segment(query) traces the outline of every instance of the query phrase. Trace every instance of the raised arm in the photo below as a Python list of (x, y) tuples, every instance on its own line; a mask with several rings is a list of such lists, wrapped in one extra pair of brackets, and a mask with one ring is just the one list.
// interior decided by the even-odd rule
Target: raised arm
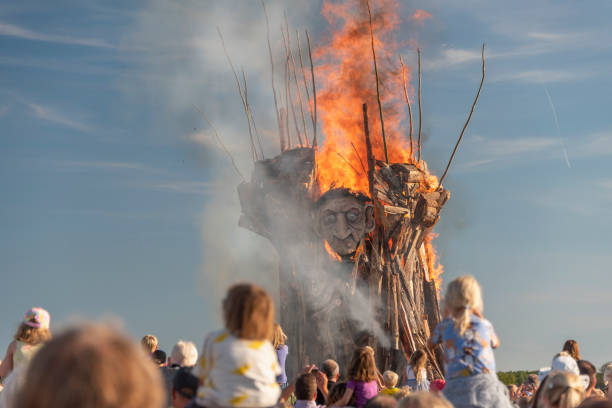
[(16, 343), (14, 339), (9, 345), (6, 352), (5, 356), (0, 367), (0, 383), (13, 369), (13, 357), (16, 347)]
[(345, 407), (349, 405), (348, 404), (353, 394), (353, 389), (347, 388), (344, 394), (341, 399), (340, 399), (335, 403), (331, 406)]

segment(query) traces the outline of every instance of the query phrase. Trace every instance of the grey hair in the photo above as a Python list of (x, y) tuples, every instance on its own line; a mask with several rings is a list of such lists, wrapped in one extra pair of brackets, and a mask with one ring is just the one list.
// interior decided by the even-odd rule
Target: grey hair
[(603, 380), (606, 385), (610, 382), (612, 382), (612, 360), (601, 367), (601, 371), (603, 375)]
[(196, 364), (198, 357), (198, 352), (196, 347), (194, 343), (190, 341), (179, 340), (174, 346), (171, 352), (171, 360), (173, 364), (177, 364), (183, 367), (187, 366), (188, 367), (194, 366)]

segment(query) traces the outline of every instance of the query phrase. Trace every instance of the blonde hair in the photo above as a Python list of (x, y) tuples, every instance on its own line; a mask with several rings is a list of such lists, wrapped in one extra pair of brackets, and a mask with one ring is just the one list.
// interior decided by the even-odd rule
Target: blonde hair
[(366, 381), (364, 382), (372, 381), (377, 379), (377, 371), (373, 353), (369, 350), (373, 349), (366, 347), (362, 347), (354, 351), (348, 371), (348, 379), (356, 381)]
[(141, 343), (145, 351), (149, 353), (150, 354), (157, 350), (158, 346), (158, 342), (157, 338), (153, 335), (151, 334), (147, 334), (141, 339)]
[(274, 325), (274, 305), (269, 295), (260, 287), (253, 284), (243, 283), (234, 285), (230, 287), (223, 301), (223, 313), (225, 326), (230, 333), (239, 338), (247, 340), (268, 340), (272, 337)]
[(383, 373), (383, 382), (386, 387), (394, 387), (397, 385), (398, 379), (398, 374), (392, 371), (388, 370)]
[(561, 408), (573, 408), (578, 406), (584, 398), (583, 382), (581, 380), (577, 375), (567, 372), (554, 372), (549, 375), (549, 378), (545, 385), (544, 394), (544, 398), (549, 402), (552, 407)]
[(459, 330), (461, 336), (469, 326), (471, 312), (475, 311), (482, 314), (483, 308), (482, 295), (480, 286), (475, 278), (470, 275), (466, 275), (457, 278), (450, 282), (446, 290), (444, 302), (445, 307), (450, 314), (453, 320), (455, 328)]
[(20, 341), (30, 345), (35, 345), (47, 342), (51, 339), (51, 331), (47, 328), (37, 328), (29, 326), (24, 323), (21, 323), (15, 333), (14, 338), (16, 341)]
[[(114, 408), (127, 407), (138, 408), (161, 407), (165, 401), (164, 388), (160, 374), (138, 345), (108, 326), (86, 324), (69, 330), (51, 340), (34, 356), (28, 368), (21, 393), (17, 397), (16, 406), (23, 408), (52, 408), (69, 407)], [(49, 373), (62, 373), (62, 375), (49, 375)]]
[(427, 356), (425, 352), (420, 349), (416, 349), (412, 354), (410, 358), (409, 364), (411, 367), (415, 376), (415, 378), (419, 384), (424, 380), (422, 372), (425, 367), (427, 360)]
[(284, 345), (286, 340), (287, 340), (287, 337), (282, 328), (280, 325), (275, 323), (273, 331), (272, 342), (274, 349), (277, 349), (280, 345)]
[(398, 408), (453, 408), (453, 405), (447, 400), (443, 397), (438, 395), (438, 394), (427, 391), (420, 391), (412, 393), (400, 400), (398, 404)]
[(393, 396), (398, 400), (400, 400), (405, 397), (411, 394), (412, 390), (410, 386), (404, 386), (400, 388), (399, 389)]

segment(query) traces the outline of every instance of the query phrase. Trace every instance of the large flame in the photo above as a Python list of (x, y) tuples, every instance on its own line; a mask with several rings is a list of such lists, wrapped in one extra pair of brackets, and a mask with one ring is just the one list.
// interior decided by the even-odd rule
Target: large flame
[[(329, 38), (313, 52), (317, 62), (316, 74), (319, 84), (317, 96), (317, 106), (324, 139), (317, 154), (317, 175), (320, 191), (324, 192), (333, 187), (344, 187), (365, 193), (369, 193), (362, 104), (367, 102), (370, 136), (375, 159), (384, 160), (384, 152), (374, 72), (370, 25), (367, 0), (347, 0), (341, 3), (325, 0), (321, 12), (332, 28)], [(407, 107), (403, 92), (405, 79), (409, 94), (413, 95), (414, 89), (410, 82), (412, 71), (406, 67), (403, 73), (399, 67), (398, 52), (400, 45), (395, 34), (400, 25), (399, 3), (395, 0), (370, 0), (370, 6), (374, 41), (389, 163), (414, 163), (427, 173), (421, 185), (421, 191), (434, 191), (439, 185), (436, 177), (428, 173), (426, 163), (415, 163), (415, 147), (410, 145), (407, 126)], [(442, 266), (438, 264), (436, 252), (432, 244), (433, 236), (428, 236), (424, 244), (430, 278), (439, 288)], [(423, 10), (418, 10), (407, 20), (413, 24), (421, 24), (432, 15)], [(416, 41), (410, 40), (406, 42), (414, 45)]]

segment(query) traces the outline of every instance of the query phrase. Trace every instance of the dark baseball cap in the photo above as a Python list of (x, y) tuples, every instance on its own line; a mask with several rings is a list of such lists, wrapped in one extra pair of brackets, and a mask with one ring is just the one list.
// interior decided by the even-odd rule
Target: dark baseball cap
[(173, 379), (173, 387), (175, 391), (184, 397), (190, 399), (194, 397), (196, 393), (199, 383), (198, 378), (191, 373), (191, 369), (188, 367), (181, 367), (176, 373)]

